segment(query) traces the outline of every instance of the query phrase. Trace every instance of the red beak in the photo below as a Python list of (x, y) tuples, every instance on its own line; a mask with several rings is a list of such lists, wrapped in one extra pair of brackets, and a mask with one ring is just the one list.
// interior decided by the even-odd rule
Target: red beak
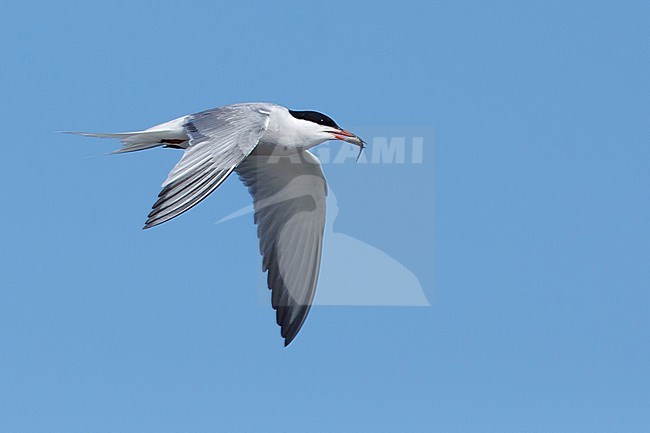
[(348, 131), (344, 130), (340, 130), (337, 134), (335, 134), (336, 139), (342, 140), (345, 141), (345, 137), (356, 137), (356, 135)]

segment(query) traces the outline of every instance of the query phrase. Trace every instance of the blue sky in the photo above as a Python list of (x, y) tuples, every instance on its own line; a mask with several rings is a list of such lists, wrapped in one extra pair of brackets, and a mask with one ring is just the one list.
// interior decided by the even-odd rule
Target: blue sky
[[(466, 432), (646, 432), (650, 423), (650, 294), (650, 126), (649, 5), (645, 2), (438, 2), (427, 5), (333, 2), (232, 2), (228, 4), (144, 2), (25, 2), (6, 3), (0, 33), (0, 96), (4, 143), (0, 180), (5, 187), (0, 234), (0, 431), (13, 432), (415, 431)], [(431, 307), (315, 306), (296, 340), (284, 349), (267, 297), (260, 289), (260, 260), (251, 216), (215, 225), (216, 220), (250, 203), (247, 192), (234, 177), (190, 213), (158, 228), (142, 232), (141, 226), (178, 151), (158, 150), (129, 155), (105, 156), (117, 143), (56, 134), (61, 130), (119, 131), (145, 128), (191, 112), (242, 101), (272, 101), (295, 109), (317, 109), (367, 138), (429, 128), (422, 164), (326, 164), (324, 168), (340, 209), (333, 230), (385, 252), (416, 275)], [(358, 272), (370, 272), (372, 262), (361, 257)]]

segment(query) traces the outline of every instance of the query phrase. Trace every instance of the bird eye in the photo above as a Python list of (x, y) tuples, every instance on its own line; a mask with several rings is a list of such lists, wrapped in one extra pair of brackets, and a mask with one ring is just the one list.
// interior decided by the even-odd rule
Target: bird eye
[(333, 128), (337, 128), (336, 123), (330, 118), (322, 113), (311, 111), (295, 111), (289, 110), (289, 112), (293, 117), (313, 122), (324, 126), (328, 126)]

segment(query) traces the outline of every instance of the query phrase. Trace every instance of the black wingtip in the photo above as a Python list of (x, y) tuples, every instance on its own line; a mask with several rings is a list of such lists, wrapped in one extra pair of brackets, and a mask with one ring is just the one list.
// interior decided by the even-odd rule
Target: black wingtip
[(293, 335), (285, 338), (284, 343), (284, 347), (287, 347), (294, 339), (296, 335), (296, 334)]
[(143, 225), (143, 230), (146, 230), (151, 228), (157, 225), (155, 222), (154, 224), (151, 218), (146, 221), (144, 227)]
[(286, 347), (294, 340), (297, 335), (299, 330), (300, 330), (301, 326), (295, 326), (295, 322), (290, 325), (286, 332), (281, 333), (285, 340), (284, 342), (284, 346)]

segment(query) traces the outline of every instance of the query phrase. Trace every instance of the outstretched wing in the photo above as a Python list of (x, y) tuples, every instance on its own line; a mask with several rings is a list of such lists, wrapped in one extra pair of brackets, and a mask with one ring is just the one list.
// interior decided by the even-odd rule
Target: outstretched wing
[(326, 182), (318, 159), (306, 150), (289, 157), (266, 156), (255, 150), (236, 170), (254, 198), (255, 222), (258, 226), (258, 234), (263, 263), (263, 270), (268, 272), (268, 286), (272, 291), (272, 305), (276, 312), (276, 318), (286, 345), (292, 341), (305, 321), (314, 297), (319, 272), (325, 216)]
[(145, 229), (165, 222), (185, 212), (197, 204), (215, 190), (249, 154), (255, 147), (268, 126), (270, 111), (264, 104), (237, 104), (205, 111), (188, 116), (187, 120), (183, 125), (189, 138), (189, 146), (184, 152), (183, 156), (169, 174), (146, 222)]

